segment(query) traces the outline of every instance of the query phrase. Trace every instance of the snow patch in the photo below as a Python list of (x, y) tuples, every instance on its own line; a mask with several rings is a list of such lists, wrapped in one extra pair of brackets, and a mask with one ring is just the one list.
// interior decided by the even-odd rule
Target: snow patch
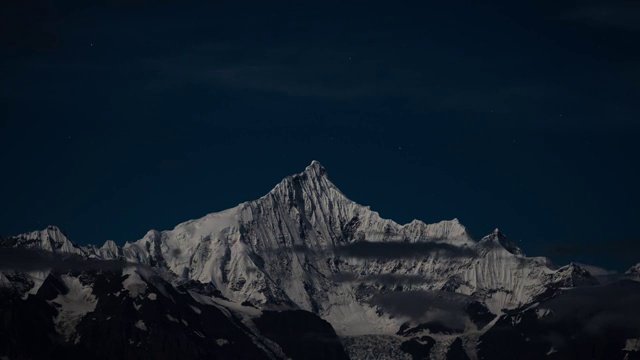
[(128, 267), (123, 270), (123, 275), (129, 275), (123, 282), (123, 288), (129, 291), (129, 297), (135, 298), (142, 294), (146, 293), (147, 286), (146, 282), (141, 278), (135, 267)]
[(189, 305), (190, 307), (195, 313), (200, 314), (203, 312), (198, 308), (192, 305)]
[(11, 287), (12, 285), (12, 284), (9, 280), (3, 273), (0, 273), (0, 287)]
[(544, 308), (537, 308), (536, 311), (537, 318), (540, 319), (547, 316), (551, 315), (553, 313), (552, 310)]
[(136, 322), (135, 327), (139, 329), (144, 331), (148, 331), (148, 330), (143, 320), (138, 320), (140, 321)]
[(83, 285), (78, 279), (74, 277), (63, 275), (60, 278), (69, 290), (67, 294), (63, 295), (58, 295), (52, 302), (60, 305), (58, 314), (54, 319), (54, 324), (57, 332), (63, 336), (66, 341), (70, 341), (72, 336), (76, 331), (76, 327), (83, 317), (88, 313), (94, 311), (97, 304), (97, 299), (92, 293), (92, 287)]
[(522, 321), (522, 315), (518, 315), (513, 317), (512, 318), (511, 320), (512, 326), (516, 327), (514, 326), (518, 324)]
[(151, 300), (153, 300), (153, 301), (157, 299), (157, 295), (154, 293), (150, 293), (146, 296)]
[(636, 352), (640, 351), (640, 338), (635, 338), (637, 339), (627, 339), (626, 342), (626, 346), (622, 349), (623, 351), (632, 352)]
[(216, 339), (215, 341), (217, 345), (221, 347), (230, 343), (229, 342), (227, 339)]
[(170, 321), (178, 323), (180, 321), (169, 314), (166, 314), (167, 319)]

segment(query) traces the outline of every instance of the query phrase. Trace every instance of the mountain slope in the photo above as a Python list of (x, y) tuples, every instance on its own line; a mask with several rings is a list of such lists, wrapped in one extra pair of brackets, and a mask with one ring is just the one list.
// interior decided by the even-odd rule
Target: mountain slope
[[(414, 357), (427, 353), (433, 358), (462, 357), (461, 350), (473, 359), (477, 357), (477, 341), (506, 314), (555, 297), (565, 288), (598, 285), (598, 280), (584, 267), (574, 263), (557, 269), (546, 257), (528, 257), (498, 229), (476, 242), (457, 219), (429, 225), (417, 220), (403, 225), (382, 218), (375, 211), (349, 200), (330, 180), (325, 169), (315, 160), (303, 172), (286, 178), (260, 199), (243, 203), (233, 208), (182, 223), (167, 231), (149, 231), (143, 238), (120, 247), (110, 241), (101, 246), (75, 246), (55, 227), (3, 240), (2, 247), (35, 249), (50, 253), (56, 258), (76, 257), (109, 265), (107, 270), (126, 275), (123, 285), (130, 293), (150, 288), (149, 279), (129, 270), (131, 262), (144, 273), (152, 270), (162, 287), (188, 293), (202, 303), (222, 309), (229, 319), (239, 317), (242, 325), (252, 329), (249, 336), (255, 344), (257, 336), (264, 342), (261, 346), (281, 357), (287, 349), (299, 354), (300, 347), (289, 345), (270, 345), (284, 330), (262, 325), (272, 336), (254, 335), (260, 333), (251, 320), (260, 317), (261, 311), (308, 311), (329, 322), (337, 334), (345, 339), (346, 350), (353, 359), (367, 358), (372, 347), (393, 347), (392, 357), (403, 351)], [(63, 279), (64, 287), (77, 289), (75, 297), (58, 299), (64, 303), (76, 303), (76, 309), (65, 314), (55, 331), (70, 338), (68, 327), (76, 328), (101, 306), (90, 295), (94, 293), (78, 285), (69, 286), (70, 275), (44, 268), (21, 273), (5, 272), (0, 277), (0, 284), (30, 302), (53, 277)], [(180, 296), (162, 294), (170, 300)], [(101, 264), (98, 273), (107, 271)]]

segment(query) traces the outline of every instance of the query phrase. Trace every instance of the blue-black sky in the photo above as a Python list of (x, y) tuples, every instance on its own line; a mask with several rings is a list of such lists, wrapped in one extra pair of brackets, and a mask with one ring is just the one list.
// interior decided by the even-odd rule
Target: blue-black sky
[(430, 222), (458, 217), (478, 239), (498, 226), (530, 255), (550, 255), (560, 263), (573, 259), (621, 270), (640, 260), (636, 226), (639, 216), (637, 141), (640, 130), (640, 8), (632, 2), (596, 1), (481, 2), (467, 1), (374, 2), (122, 1), (95, 2), (34, 0), (1, 6), (0, 52), (0, 234), (11, 235), (56, 224), (79, 244), (137, 240), (150, 228), (167, 229), (180, 222), (263, 196), (285, 176), (299, 172), (315, 158), (325, 166), (335, 184), (349, 197), (403, 224), (415, 218)]

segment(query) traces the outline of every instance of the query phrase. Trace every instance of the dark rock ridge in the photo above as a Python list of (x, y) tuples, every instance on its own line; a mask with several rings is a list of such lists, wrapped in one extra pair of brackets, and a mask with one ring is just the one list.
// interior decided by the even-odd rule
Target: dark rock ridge
[(341, 344), (340, 340), (331, 325), (310, 312), (299, 310), (294, 311), (265, 311), (260, 317), (253, 320), (261, 334), (280, 345), (286, 355), (294, 359), (323, 360), (345, 360), (349, 359)]
[(462, 339), (458, 337), (454, 341), (451, 345), (446, 355), (446, 360), (471, 360), (463, 347), (463, 343)]
[[(335, 359), (347, 359), (341, 344), (330, 325), (312, 313), (300, 311), (287, 315), (275, 315), (278, 324), (296, 324), (295, 331), (287, 333), (287, 339), (278, 338), (276, 342), (286, 349), (286, 357), (277, 346), (263, 344), (263, 339), (279, 332), (268, 324), (263, 325), (269, 331), (267, 336), (244, 325), (239, 317), (226, 309), (202, 303), (195, 298), (198, 294), (180, 290), (157, 277), (143, 281), (144, 291), (132, 297), (131, 291), (123, 290), (123, 283), (130, 275), (110, 271), (102, 272), (85, 272), (78, 273), (49, 274), (35, 294), (28, 294), (29, 283), (21, 291), (5, 291), (0, 294), (0, 334), (0, 355), (12, 359), (256, 359), (313, 359), (309, 354), (335, 354)], [(66, 308), (60, 305), (66, 296), (76, 297), (69, 285), (79, 283), (89, 288), (91, 296), (95, 298), (95, 308), (80, 319), (73, 329), (60, 328), (60, 317)], [(73, 336), (66, 339), (60, 331), (72, 330)], [(322, 335), (314, 338), (314, 334)]]

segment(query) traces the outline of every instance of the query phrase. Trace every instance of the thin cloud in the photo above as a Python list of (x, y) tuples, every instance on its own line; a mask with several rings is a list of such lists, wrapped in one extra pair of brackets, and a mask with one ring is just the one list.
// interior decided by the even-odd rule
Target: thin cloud
[(640, 260), (640, 256), (637, 255), (640, 253), (640, 241), (624, 240), (614, 240), (599, 244), (588, 244), (577, 242), (570, 242), (558, 243), (550, 245), (545, 249), (545, 255), (550, 256), (562, 256), (573, 257), (581, 255), (615, 256), (623, 258), (626, 260)]
[(542, 321), (557, 322), (563, 322), (580, 321), (583, 325), (583, 329), (590, 333), (601, 333), (612, 327), (626, 327), (640, 331), (640, 283), (628, 280), (624, 280), (606, 286), (577, 288), (565, 292), (549, 301), (544, 307), (552, 310), (554, 316), (544, 317)]
[[(221, 43), (195, 47), (180, 55), (171, 57), (143, 59), (139, 65), (158, 74), (147, 89), (163, 91), (188, 84), (197, 84), (252, 90), (289, 96), (348, 101), (375, 98), (403, 98), (417, 111), (429, 111), (434, 110), (508, 113), (534, 110), (566, 92), (561, 84), (544, 82), (530, 79), (504, 79), (496, 84), (496, 76), (483, 75), (486, 59), (468, 59), (456, 66), (450, 66), (450, 57), (455, 55), (440, 51), (429, 55), (413, 53), (404, 48), (395, 48), (390, 44), (388, 50), (399, 54), (407, 52), (406, 56), (380, 57), (379, 48), (363, 46), (355, 55), (352, 49), (334, 48), (326, 51), (320, 42), (317, 47), (312, 44), (256, 45), (249, 52), (243, 47)], [(420, 57), (433, 66), (425, 67), (404, 59), (414, 59)], [(467, 82), (451, 84), (451, 77), (464, 78), (461, 74), (466, 74)], [(480, 87), (476, 84), (486, 84)]]
[[(403, 259), (420, 259), (432, 255), (436, 255), (453, 258), (462, 257), (473, 257), (477, 255), (476, 251), (468, 247), (460, 247), (446, 243), (433, 241), (413, 242), (390, 241), (386, 242), (362, 241), (358, 241), (347, 244), (330, 248), (312, 248), (305, 245), (293, 245), (288, 247), (284, 247), (269, 249), (265, 249), (265, 251), (278, 254), (286, 254), (291, 253), (308, 255), (329, 256), (339, 256), (353, 258), (386, 260)], [(379, 280), (392, 280), (392, 275), (380, 275)], [(404, 280), (410, 281), (408, 277)], [(375, 280), (373, 277), (368, 280)]]
[(472, 257), (477, 254), (473, 249), (466, 247), (460, 247), (446, 243), (436, 242), (381, 242), (359, 241), (336, 248), (336, 254), (346, 257), (370, 259), (388, 260), (397, 259), (419, 259), (434, 254), (451, 257)]
[(363, 276), (359, 277), (358, 275), (351, 273), (340, 273), (332, 276), (332, 280), (337, 282), (356, 283), (377, 283), (389, 286), (398, 285), (416, 285), (423, 284), (429, 281), (428, 277), (417, 275), (382, 274), (376, 274)]
[(130, 263), (123, 260), (109, 260), (87, 259), (74, 255), (62, 257), (53, 255), (52, 253), (40, 250), (17, 248), (0, 248), (0, 271), (13, 271), (20, 272), (43, 271), (49, 270), (58, 271), (87, 271), (91, 270), (114, 271), (133, 266), (141, 266), (136, 263)]
[(390, 292), (382, 294), (377, 294), (370, 298), (367, 302), (372, 305), (380, 307), (386, 312), (394, 316), (405, 317), (416, 323), (421, 323), (429, 321), (438, 321), (448, 327), (455, 329), (459, 329), (464, 328), (465, 320), (467, 316), (465, 309), (470, 297), (462, 294), (446, 292), (420, 291), (405, 291), (401, 292)]

